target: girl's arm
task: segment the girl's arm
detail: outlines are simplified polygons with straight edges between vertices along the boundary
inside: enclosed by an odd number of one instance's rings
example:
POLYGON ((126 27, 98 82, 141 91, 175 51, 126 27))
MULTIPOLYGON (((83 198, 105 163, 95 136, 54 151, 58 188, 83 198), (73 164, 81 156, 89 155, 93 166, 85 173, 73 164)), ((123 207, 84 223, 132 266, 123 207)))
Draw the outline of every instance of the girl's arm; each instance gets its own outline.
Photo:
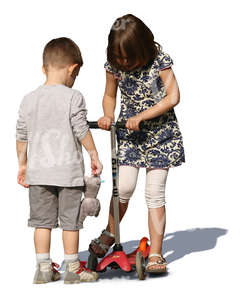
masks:
POLYGON ((180 93, 178 85, 173 71, 172 68, 169 68, 164 70, 160 71, 160 77, 162 81, 164 84, 167 94, 167 96, 162 99, 162 100, 152 107, 144 111, 137 115, 141 120, 141 121, 151 119, 156 117, 166 112, 175 106, 180 102, 180 93))
POLYGON ((163 82, 164 85, 166 90, 167 96, 165 97, 159 102, 150 108, 143 111, 135 116, 128 119, 126 124, 126 128, 137 131, 139 130, 139 123, 142 121, 152 119, 166 112, 175 106, 180 102, 180 94, 178 84, 172 69, 168 68, 161 71, 160 72, 160 77, 163 82))
POLYGON ((114 119, 114 113, 116 105, 116 104, 117 86, 118 88, 117 80, 112 73, 108 72, 106 72, 106 84, 105 91, 102 104, 104 113, 104 116, 106 116, 110 117, 114 119))

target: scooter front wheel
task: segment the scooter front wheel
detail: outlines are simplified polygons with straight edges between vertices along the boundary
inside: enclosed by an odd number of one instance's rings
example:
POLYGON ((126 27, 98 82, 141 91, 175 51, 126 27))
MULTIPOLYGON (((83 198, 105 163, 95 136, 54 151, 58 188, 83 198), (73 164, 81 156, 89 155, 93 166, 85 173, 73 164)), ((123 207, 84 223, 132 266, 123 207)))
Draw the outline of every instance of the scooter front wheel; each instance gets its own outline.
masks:
POLYGON ((144 280, 146 276, 145 273, 145 260, 141 251, 138 251, 136 254, 136 270, 139 280, 144 280))

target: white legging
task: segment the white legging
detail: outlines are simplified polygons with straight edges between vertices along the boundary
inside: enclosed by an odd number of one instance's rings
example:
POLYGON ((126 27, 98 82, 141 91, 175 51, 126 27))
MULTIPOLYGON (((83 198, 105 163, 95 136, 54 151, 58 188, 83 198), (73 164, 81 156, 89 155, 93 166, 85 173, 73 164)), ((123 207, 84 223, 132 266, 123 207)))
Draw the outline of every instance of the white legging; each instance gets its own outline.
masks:
MULTIPOLYGON (((145 197, 146 203, 148 208, 156 208, 161 207, 166 204, 165 197, 165 189, 168 172, 169 169, 153 168, 146 168, 146 178, 145 193, 145 197)), ((118 175, 119 181, 118 179, 119 197, 121 203, 127 203, 133 194, 136 186, 139 170, 139 168, 131 166, 124 165, 119 166, 118 175)))

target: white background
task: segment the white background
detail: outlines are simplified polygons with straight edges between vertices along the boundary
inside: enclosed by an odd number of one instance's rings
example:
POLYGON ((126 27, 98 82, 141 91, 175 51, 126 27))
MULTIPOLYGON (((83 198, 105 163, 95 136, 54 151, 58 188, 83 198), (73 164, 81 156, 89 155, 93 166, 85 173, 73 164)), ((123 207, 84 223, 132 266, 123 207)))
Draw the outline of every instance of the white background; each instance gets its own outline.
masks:
MULTIPOLYGON (((1 176, 1 227, 1 299, 23 297, 27 299, 102 299, 152 298, 167 299, 227 299, 232 293, 236 293, 235 299, 239 299, 239 284, 241 277, 241 118, 241 10, 238 1, 63 1, 10 1, 1 1, 0 13, 1 43, 1 176), (29 212, 28 191, 16 184, 17 164, 15 149, 15 127, 19 105, 24 95, 45 82, 41 69, 41 58, 44 45, 52 38, 63 36, 70 37, 79 44, 85 62, 74 87, 82 91, 86 99, 89 120, 96 120, 102 116, 102 101, 105 79, 104 65, 108 34, 114 19, 127 13, 133 13, 144 21, 153 31, 155 38, 174 61, 173 69, 180 88, 181 100, 175 110, 184 139, 186 161, 184 165, 170 170, 167 182, 167 234, 163 249, 169 263, 169 275, 138 281, 135 276, 118 271, 101 274, 99 282, 67 286, 62 281, 45 285, 32 285, 35 266, 35 256, 33 244, 33 229, 26 227, 29 212)), ((99 195, 102 205, 102 210, 98 218, 89 218, 80 234, 81 259, 87 257, 86 250, 91 239, 97 236, 106 224, 111 188, 110 137, 108 131, 93 131, 93 135, 104 166, 102 177, 105 181, 102 185, 99 195)), ((128 249, 143 236, 148 235, 147 216, 144 194, 145 170, 141 168, 136 189, 130 203, 130 207, 121 227, 121 238, 128 249)), ((57 228, 53 233, 51 256, 55 262, 61 263, 63 258, 61 231, 57 228)), ((86 172, 90 176, 90 161, 85 152, 86 172)), ((119 101, 118 97, 116 115, 119 111, 119 101)))

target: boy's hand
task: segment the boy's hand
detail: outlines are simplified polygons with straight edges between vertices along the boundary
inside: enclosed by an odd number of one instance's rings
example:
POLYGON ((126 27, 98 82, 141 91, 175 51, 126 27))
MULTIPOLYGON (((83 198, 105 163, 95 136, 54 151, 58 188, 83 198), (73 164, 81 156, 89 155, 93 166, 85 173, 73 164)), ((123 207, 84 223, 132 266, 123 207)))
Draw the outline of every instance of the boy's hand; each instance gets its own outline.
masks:
POLYGON ((102 163, 98 160, 100 159, 92 159, 91 162, 92 175, 100 175, 102 171, 103 167, 102 163))
POLYGON ((106 130, 110 130, 111 125, 114 120, 112 117, 104 116, 102 117, 98 120, 98 126, 103 129, 106 130))
POLYGON ((26 176, 26 166, 22 167, 20 167, 18 172, 17 179, 18 184, 19 184, 26 188, 29 188, 29 185, 27 184, 25 184, 26 176))

